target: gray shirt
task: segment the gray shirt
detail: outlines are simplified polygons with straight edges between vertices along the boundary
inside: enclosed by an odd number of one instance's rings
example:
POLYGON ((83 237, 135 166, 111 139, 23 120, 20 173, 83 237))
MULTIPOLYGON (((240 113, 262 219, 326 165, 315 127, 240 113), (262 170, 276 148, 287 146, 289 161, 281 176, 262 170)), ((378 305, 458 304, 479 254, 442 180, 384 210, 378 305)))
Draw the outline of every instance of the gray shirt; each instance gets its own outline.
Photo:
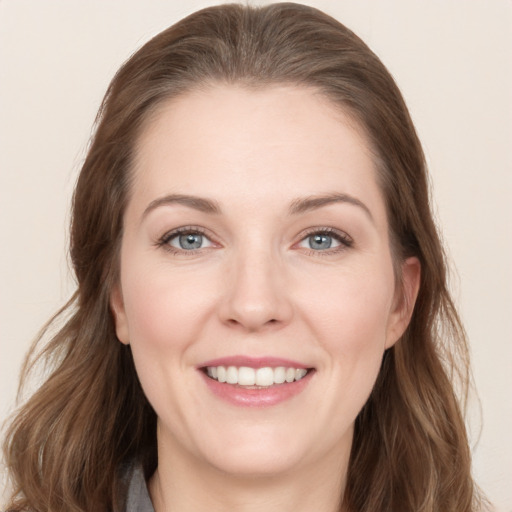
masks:
POLYGON ((129 483, 126 507, 126 512, 154 512, 154 510, 148 491, 142 468, 138 465, 132 471, 129 483))

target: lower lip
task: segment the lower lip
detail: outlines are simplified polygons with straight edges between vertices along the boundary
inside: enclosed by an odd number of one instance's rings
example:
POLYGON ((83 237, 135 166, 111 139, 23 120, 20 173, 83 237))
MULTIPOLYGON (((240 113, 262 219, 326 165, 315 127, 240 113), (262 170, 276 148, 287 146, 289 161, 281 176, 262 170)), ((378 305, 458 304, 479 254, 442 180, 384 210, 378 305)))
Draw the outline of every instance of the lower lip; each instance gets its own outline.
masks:
POLYGON ((204 372, 200 371, 209 389, 217 396, 227 402, 240 407, 266 407, 273 406, 286 401, 301 393, 308 385, 314 371, 310 371, 300 380, 289 383, 278 384, 268 387, 256 389, 252 389, 225 383, 221 383, 207 376, 204 372))

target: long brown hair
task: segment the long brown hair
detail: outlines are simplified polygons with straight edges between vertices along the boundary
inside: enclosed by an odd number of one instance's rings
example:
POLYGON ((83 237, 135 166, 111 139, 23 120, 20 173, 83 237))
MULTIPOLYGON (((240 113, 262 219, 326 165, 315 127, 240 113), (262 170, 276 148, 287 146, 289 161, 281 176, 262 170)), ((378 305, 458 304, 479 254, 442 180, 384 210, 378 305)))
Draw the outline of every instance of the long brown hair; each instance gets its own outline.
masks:
POLYGON ((337 21, 314 8, 285 2, 261 8, 233 5, 210 7, 190 16, 156 36, 130 58, 113 79, 98 114, 96 131, 78 180, 73 199, 70 253, 78 284, 77 292, 56 318, 67 318, 39 355, 27 360, 23 379, 37 361, 50 361, 54 368, 45 382, 19 411, 10 425, 4 448, 7 464, 16 489, 9 505, 11 510, 88 511, 121 510, 122 468, 131 461, 140 461, 149 475, 157 465, 155 414, 144 396, 135 371, 130 348, 117 341, 108 302, 112 287, 118 278, 118 253, 123 227, 123 215, 130 191, 130 171, 137 140, 145 121, 163 101, 210 83, 235 83, 251 88, 283 83, 317 88, 337 107, 353 116, 365 130, 375 156, 380 184, 386 200, 390 226, 390 240, 396 262, 414 254, 421 261, 421 287, 410 325, 400 341, 386 352, 372 395, 358 416, 343 504, 349 511, 460 512, 477 510, 476 494, 470 472, 470 456, 464 422, 454 388, 455 376, 464 399, 468 377, 468 353, 464 332, 448 292, 445 259, 431 213, 424 155, 404 101, 390 74, 372 51, 353 33, 337 21))

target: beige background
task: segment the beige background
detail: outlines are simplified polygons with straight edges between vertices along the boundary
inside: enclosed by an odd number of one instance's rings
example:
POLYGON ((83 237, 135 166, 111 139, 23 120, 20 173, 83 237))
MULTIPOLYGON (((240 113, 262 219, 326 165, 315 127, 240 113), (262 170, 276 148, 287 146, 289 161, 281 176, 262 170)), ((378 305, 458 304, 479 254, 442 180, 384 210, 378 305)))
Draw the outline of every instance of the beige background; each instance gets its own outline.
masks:
MULTIPOLYGON (((378 54, 396 78, 409 105, 427 155, 432 174, 434 207, 456 270, 452 286, 470 336, 476 385, 481 401, 483 422, 479 421, 478 408, 474 399, 469 422, 474 449, 475 475, 500 512, 512 512, 512 204, 512 2, 508 0, 433 0, 427 3, 413 0, 312 0, 308 2, 332 14, 359 34, 378 54)), ((0 419, 4 419, 14 404, 17 376, 24 353, 41 325, 66 299, 73 288, 66 256, 66 235, 69 202, 76 174, 83 158, 95 114, 107 84, 122 61, 151 36, 193 10, 214 3, 206 1, 68 0, 0 0, 0 419)))

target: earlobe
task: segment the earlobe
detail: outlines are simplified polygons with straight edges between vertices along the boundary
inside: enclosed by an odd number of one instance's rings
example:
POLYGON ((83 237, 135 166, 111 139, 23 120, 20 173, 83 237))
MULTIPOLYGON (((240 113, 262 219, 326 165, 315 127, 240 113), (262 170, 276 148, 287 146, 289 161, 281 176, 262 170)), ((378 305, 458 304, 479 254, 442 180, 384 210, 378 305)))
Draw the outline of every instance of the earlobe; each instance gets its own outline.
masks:
POLYGON ((389 323, 385 349, 389 348, 398 341, 405 331, 409 324, 413 313, 420 286, 421 274, 421 265, 417 257, 409 257, 402 263, 401 274, 401 286, 397 291, 394 308, 389 323))
POLYGON ((119 286, 117 284, 113 289, 110 296, 110 306, 114 319, 116 334, 120 342, 126 345, 129 345, 129 332, 127 320, 122 293, 119 286))

